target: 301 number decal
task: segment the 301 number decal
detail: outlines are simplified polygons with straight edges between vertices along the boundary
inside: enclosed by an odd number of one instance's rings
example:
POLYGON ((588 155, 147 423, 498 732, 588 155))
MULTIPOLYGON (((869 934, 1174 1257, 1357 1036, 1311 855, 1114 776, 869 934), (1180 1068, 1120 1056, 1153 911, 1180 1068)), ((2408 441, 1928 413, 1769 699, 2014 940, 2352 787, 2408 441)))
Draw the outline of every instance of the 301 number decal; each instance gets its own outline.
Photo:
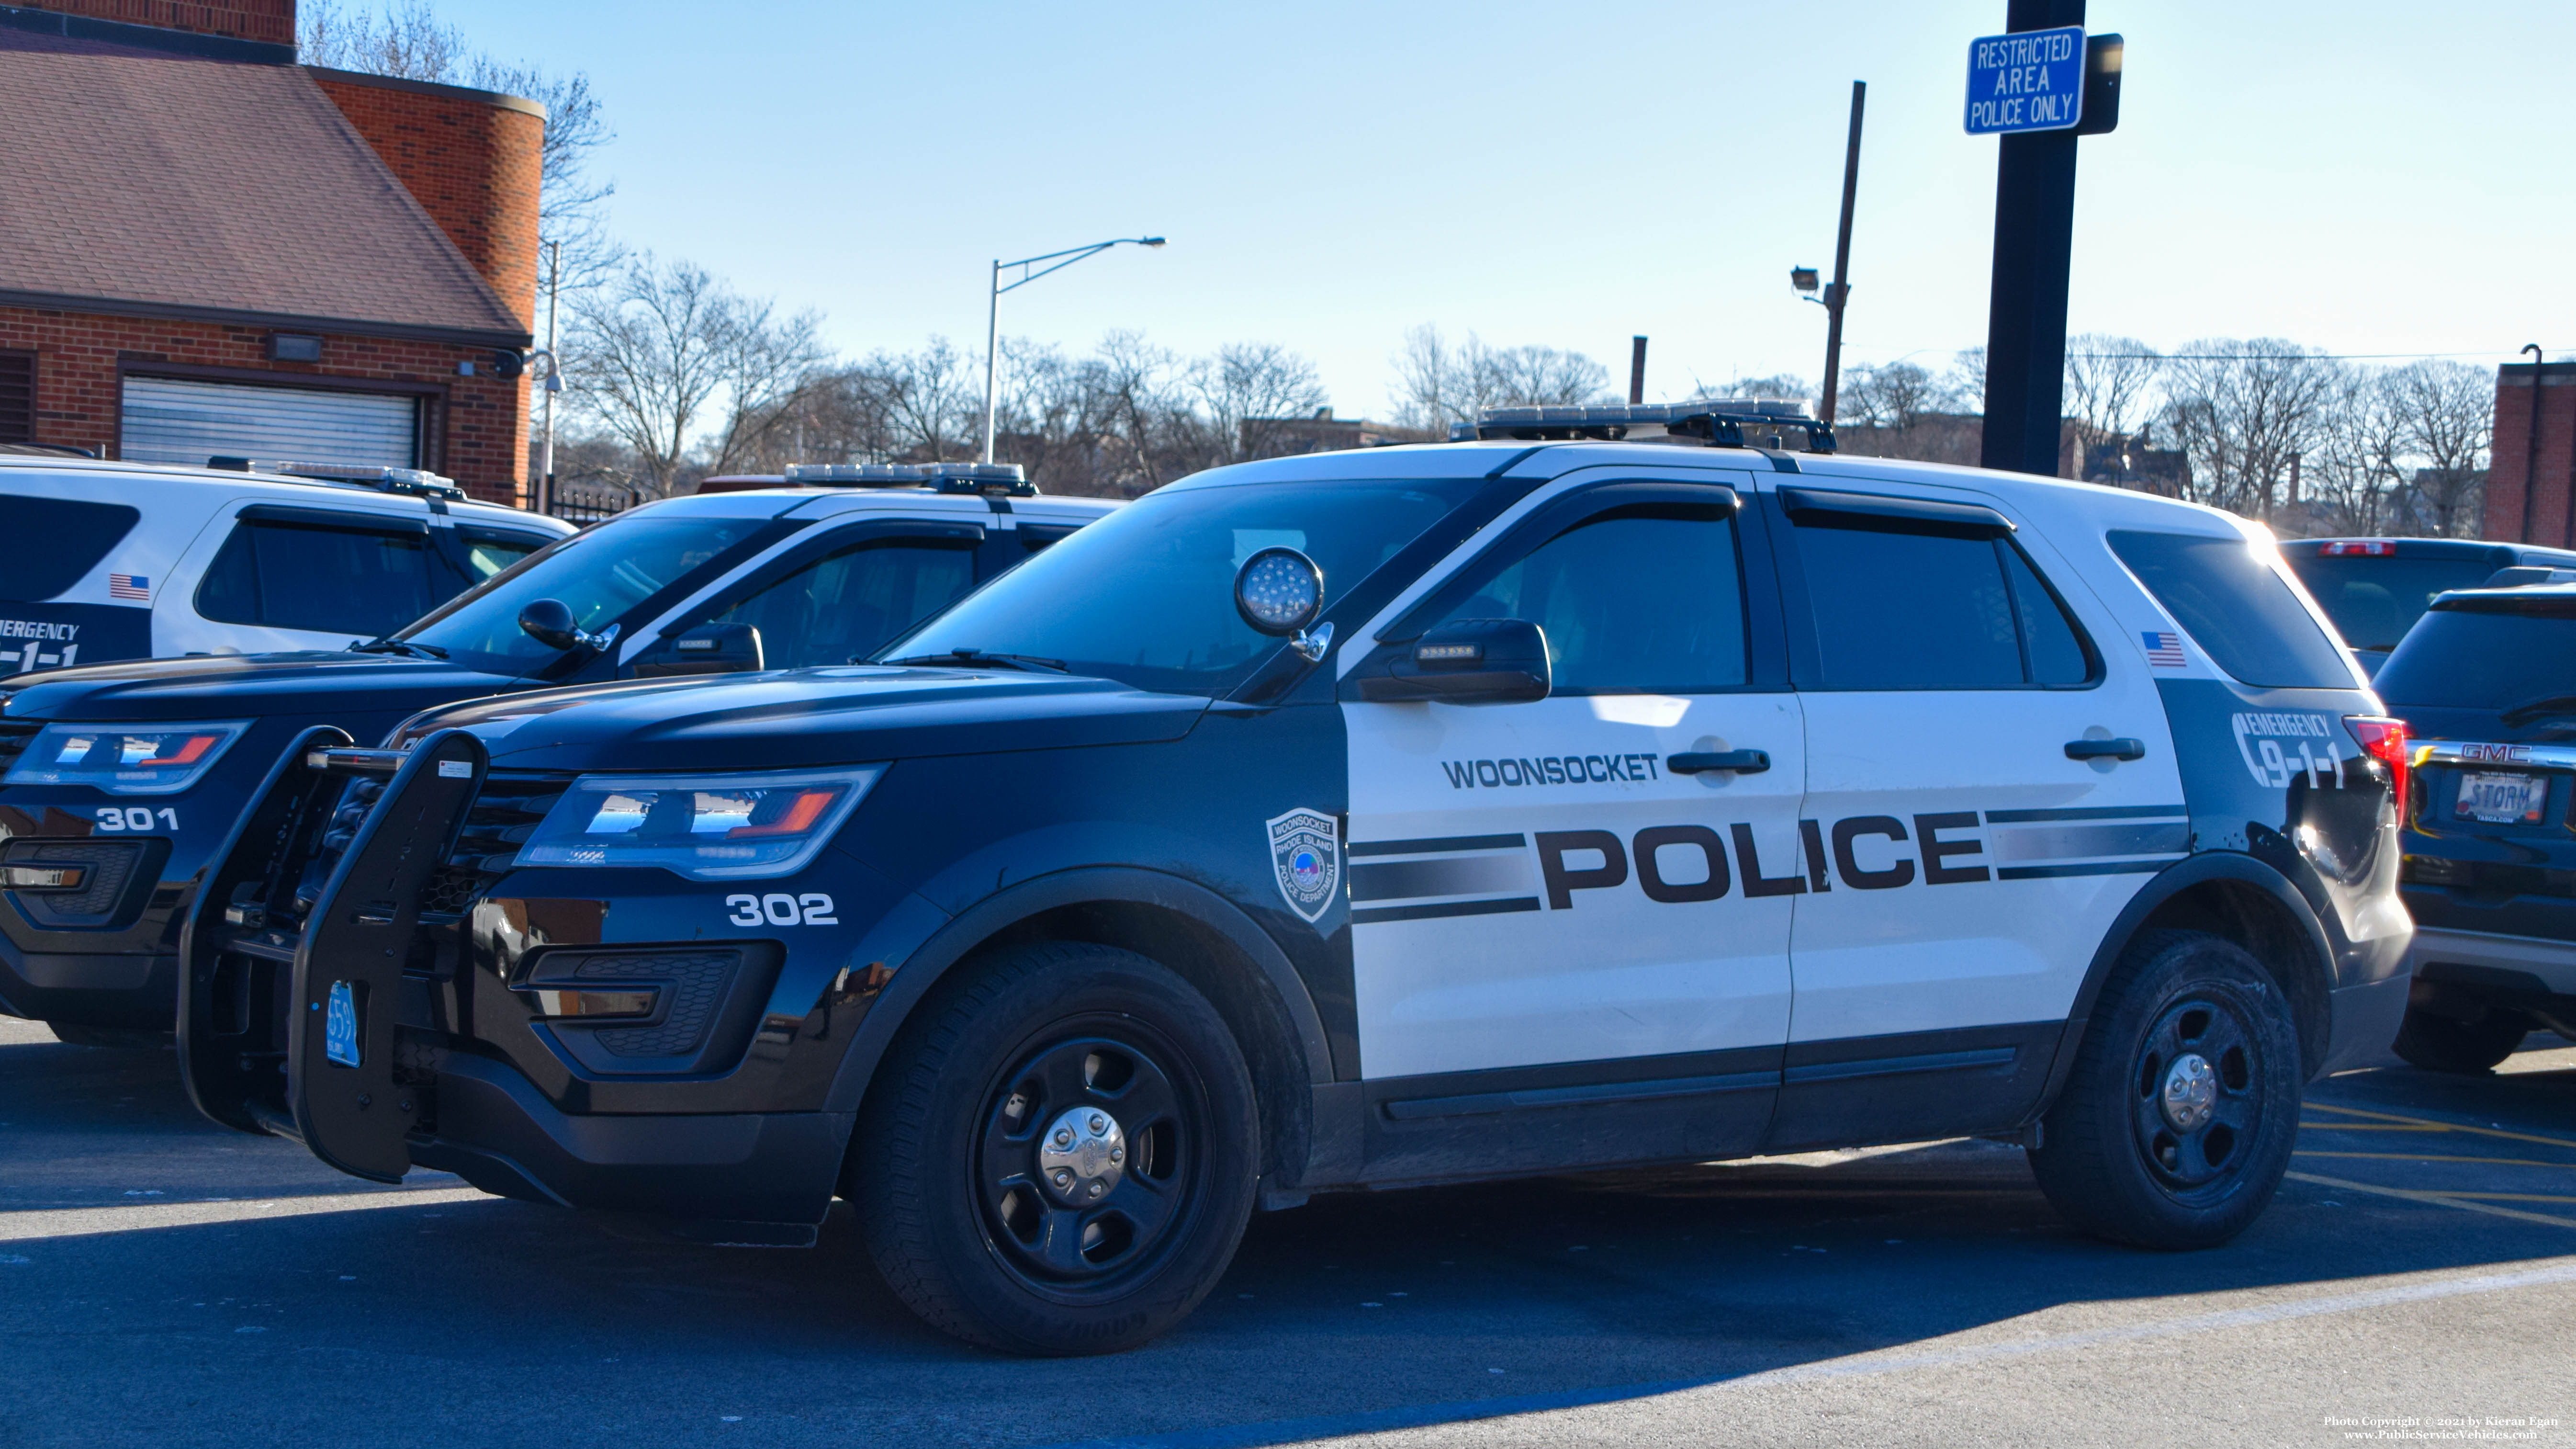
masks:
POLYGON ((838 925, 834 903, 829 894, 811 893, 799 896, 780 893, 761 896, 746 894, 728 895, 723 903, 731 909, 729 924, 745 927, 761 926, 838 925))
POLYGON ((97 829, 101 832, 146 832, 155 829, 156 815, 161 828, 175 832, 179 827, 178 814, 173 808, 121 807, 96 807, 97 829))

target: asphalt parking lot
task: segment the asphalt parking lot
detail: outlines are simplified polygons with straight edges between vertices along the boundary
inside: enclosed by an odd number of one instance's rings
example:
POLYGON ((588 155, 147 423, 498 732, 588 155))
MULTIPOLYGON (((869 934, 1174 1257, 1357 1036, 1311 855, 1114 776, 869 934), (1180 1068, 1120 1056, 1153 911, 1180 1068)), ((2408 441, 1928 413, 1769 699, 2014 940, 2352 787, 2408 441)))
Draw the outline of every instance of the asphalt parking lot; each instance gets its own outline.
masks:
POLYGON ((2402 1068, 2346 1074, 2314 1088, 2291 1181, 2256 1230, 2217 1252, 2167 1256, 2115 1249, 2076 1235, 2052 1216, 2016 1149, 1963 1141, 1661 1172, 1332 1198, 1258 1220, 1222 1287, 1178 1333, 1118 1359, 1026 1363, 963 1349, 922 1327, 878 1285, 844 1222, 814 1251, 723 1250, 676 1243, 642 1222, 519 1205, 426 1173, 393 1191, 330 1173, 289 1142, 232 1135, 193 1116, 167 1055, 69 1048, 28 1023, 0 1020, 0 1323, 9 1369, 0 1445, 371 1443, 384 1444, 1135 1444, 1187 1449, 1347 1440, 1394 1444, 1726 1444, 2566 1442, 2576 1412, 2576 1050, 2544 1037, 2492 1079, 2445 1079, 2402 1068))

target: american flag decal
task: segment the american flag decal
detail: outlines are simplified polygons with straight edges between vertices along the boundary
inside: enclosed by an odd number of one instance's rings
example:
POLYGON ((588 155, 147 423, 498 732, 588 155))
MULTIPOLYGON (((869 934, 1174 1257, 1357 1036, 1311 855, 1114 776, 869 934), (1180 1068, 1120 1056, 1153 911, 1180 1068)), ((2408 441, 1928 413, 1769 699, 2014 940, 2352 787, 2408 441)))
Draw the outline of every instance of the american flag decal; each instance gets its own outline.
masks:
POLYGON ((150 597, 148 576, 111 573, 108 577, 108 590, 110 598, 148 602, 150 597))
POLYGON ((2155 667, 2178 668, 2188 667, 2178 636, 2173 632, 2141 631, 2148 662, 2155 667))

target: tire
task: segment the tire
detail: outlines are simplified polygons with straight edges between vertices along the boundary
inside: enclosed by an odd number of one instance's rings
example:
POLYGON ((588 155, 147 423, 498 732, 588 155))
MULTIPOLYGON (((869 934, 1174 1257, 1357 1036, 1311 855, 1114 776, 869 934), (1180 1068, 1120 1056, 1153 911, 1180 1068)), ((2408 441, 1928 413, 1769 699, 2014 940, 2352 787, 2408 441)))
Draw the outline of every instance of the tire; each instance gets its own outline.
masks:
POLYGON ((2028 1154, 2041 1188, 2058 1211, 2086 1232, 2117 1242, 2167 1251, 2213 1247, 2231 1240, 2261 1214, 2275 1192, 2294 1146, 2305 1077, 2295 1023, 2280 987, 2257 959, 2226 939, 2199 932, 2159 930, 2133 942, 2107 982, 2064 1089, 2043 1120, 2042 1143, 2028 1154))
POLYGON ((2393 1051, 2412 1066, 2431 1071, 2462 1074, 2483 1074, 2514 1054, 2528 1033, 2528 1025, 2508 1012, 2490 1011, 2475 1022, 2466 1023, 2409 1007, 2393 1044, 2393 1051))
POLYGON ((1025 947, 938 988, 899 1037, 860 1111, 851 1188, 871 1255, 889 1287, 930 1325, 968 1342, 1024 1355, 1077 1355, 1122 1351, 1153 1339, 1191 1312, 1228 1267, 1254 1204, 1259 1134, 1254 1094, 1239 1045, 1207 999, 1169 970, 1133 952, 1077 942, 1025 947))

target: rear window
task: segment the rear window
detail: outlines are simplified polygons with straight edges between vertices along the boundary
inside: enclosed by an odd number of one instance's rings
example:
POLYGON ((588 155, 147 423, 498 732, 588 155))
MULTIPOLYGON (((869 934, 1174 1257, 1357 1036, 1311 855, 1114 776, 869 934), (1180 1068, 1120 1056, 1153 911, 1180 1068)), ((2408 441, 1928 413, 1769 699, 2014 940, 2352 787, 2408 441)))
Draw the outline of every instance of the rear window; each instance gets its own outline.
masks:
POLYGON ((2433 598, 2443 591, 2480 585, 2494 572, 2495 565, 2481 557, 2376 557, 2364 555, 2321 556, 2312 551, 2288 552, 2288 562, 2346 640, 2354 649, 2390 650, 2425 613, 2433 598))
POLYGON ((139 521, 139 510, 128 505, 0 494, 0 539, 13 541, 7 568, 0 570, 0 597, 27 603, 55 598, 91 572, 139 521))
POLYGON ((2128 568, 2223 671, 2244 684, 2268 688, 2352 688, 2355 681, 2340 652, 2317 625, 2270 558, 2241 538, 2119 530, 2108 533, 2109 545, 2128 568))
POLYGON ((2501 710, 2576 693, 2576 617, 2444 609, 2428 612, 2377 674, 2373 685, 2390 706, 2501 710))

